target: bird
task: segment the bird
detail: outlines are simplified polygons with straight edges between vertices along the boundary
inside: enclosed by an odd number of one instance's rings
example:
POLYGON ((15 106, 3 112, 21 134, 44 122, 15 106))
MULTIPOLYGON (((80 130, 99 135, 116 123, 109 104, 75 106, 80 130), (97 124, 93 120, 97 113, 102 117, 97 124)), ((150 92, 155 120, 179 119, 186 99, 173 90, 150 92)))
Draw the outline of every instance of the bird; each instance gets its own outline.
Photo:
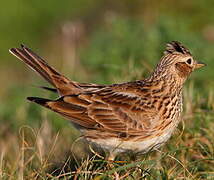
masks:
POLYGON ((88 142, 96 145, 109 152, 108 160, 114 160, 117 155, 121 153, 131 151, 137 153, 146 153, 157 149, 166 143, 175 130, 181 119, 181 115, 183 104, 182 90, 185 82, 193 71, 206 65, 206 64, 195 60, 189 50, 181 43, 177 41, 167 43, 163 55, 152 73, 145 79, 122 83, 108 85, 104 85, 91 83, 81 83, 71 80, 64 76, 52 67, 48 65, 46 61, 24 45, 19 48, 12 48, 8 51, 26 64, 40 75, 54 87, 43 87, 44 89, 53 91, 58 94, 58 98, 53 100, 39 97, 26 97, 30 101, 36 103, 61 115, 70 121, 81 132, 83 136, 88 142))

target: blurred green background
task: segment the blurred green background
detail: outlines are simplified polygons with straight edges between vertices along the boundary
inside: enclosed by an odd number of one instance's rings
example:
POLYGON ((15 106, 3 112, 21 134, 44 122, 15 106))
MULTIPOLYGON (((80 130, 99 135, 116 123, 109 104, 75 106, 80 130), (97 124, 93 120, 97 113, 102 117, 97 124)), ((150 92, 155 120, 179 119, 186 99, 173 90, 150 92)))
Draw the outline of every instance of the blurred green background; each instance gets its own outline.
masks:
POLYGON ((13 0, 1 2, 0 11, 0 80, 1 84, 0 93, 0 141, 4 142, 5 138, 11 133, 20 134, 20 128, 24 125, 30 125, 30 127, 39 128, 46 118, 55 132, 60 131, 67 128, 68 134, 74 131, 65 120, 54 113, 50 112, 30 103, 25 100, 27 96, 56 97, 53 95, 35 87, 48 84, 45 81, 9 53, 8 48, 17 47, 22 43, 31 48, 45 59, 58 70, 73 80, 84 82, 107 83, 113 83, 145 78, 152 70, 162 55, 166 43, 173 40, 179 41, 185 44, 191 51, 195 58, 206 63, 208 66, 192 74, 185 87, 194 87, 193 97, 200 99, 196 105, 199 108, 213 111, 214 105, 213 100, 214 80, 214 73, 213 69, 214 65, 214 5, 212 0, 179 0, 164 0, 160 1, 148 0, 67 0, 60 1, 56 0, 48 0, 44 1, 36 0, 13 0))
MULTIPOLYGON (((193 74, 190 81, 193 79, 198 89, 202 90, 205 96, 214 86, 213 78, 214 72, 212 68, 214 65, 214 50, 213 46, 214 40, 214 24, 213 1, 209 0, 205 2, 201 0, 179 1, 166 0, 160 1, 125 0, 121 1, 105 0, 65 0, 62 2, 54 0, 41 1, 14 0, 2 2, 0 9, 0 80, 2 83, 2 88, 0 88, 0 120, 15 126, 18 120, 13 116, 19 116, 14 113, 27 104, 25 97, 32 95, 37 95, 46 96, 46 93, 36 89, 33 85, 45 85, 38 76, 15 58, 8 51, 9 48, 18 46, 22 43, 31 48, 44 58, 48 60, 49 63, 74 80, 78 80, 83 82, 112 83, 125 81, 142 78, 151 71, 161 56, 167 42, 174 40, 180 41, 190 48, 195 58, 200 60, 208 64, 206 68, 193 74)), ((19 123, 28 123, 32 119, 39 119, 27 114, 28 118, 24 117, 20 117, 19 123)), ((29 110, 35 111, 36 106, 30 107, 29 110)))

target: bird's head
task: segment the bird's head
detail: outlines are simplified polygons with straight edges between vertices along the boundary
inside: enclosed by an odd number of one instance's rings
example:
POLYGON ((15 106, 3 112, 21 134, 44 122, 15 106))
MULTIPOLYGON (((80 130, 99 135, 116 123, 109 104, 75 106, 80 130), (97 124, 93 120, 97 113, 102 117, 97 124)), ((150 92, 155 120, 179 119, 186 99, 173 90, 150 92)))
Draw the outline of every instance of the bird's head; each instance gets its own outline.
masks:
POLYGON ((154 74, 157 75, 169 76, 174 77, 176 81, 176 79, 181 80, 181 82, 184 82, 187 78, 193 71, 206 65, 206 64, 203 63, 195 60, 189 50, 180 43, 176 41, 171 41, 173 42, 168 43, 164 52, 164 56, 161 59, 155 70, 154 74))

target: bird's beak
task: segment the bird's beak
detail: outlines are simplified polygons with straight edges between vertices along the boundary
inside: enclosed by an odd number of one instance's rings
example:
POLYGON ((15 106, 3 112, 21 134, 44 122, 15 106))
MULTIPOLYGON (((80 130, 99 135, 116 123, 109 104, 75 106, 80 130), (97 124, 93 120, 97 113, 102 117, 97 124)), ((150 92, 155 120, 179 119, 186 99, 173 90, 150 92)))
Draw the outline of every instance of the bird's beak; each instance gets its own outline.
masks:
POLYGON ((202 67, 206 66, 206 64, 198 61, 195 61, 194 69, 198 69, 202 67))

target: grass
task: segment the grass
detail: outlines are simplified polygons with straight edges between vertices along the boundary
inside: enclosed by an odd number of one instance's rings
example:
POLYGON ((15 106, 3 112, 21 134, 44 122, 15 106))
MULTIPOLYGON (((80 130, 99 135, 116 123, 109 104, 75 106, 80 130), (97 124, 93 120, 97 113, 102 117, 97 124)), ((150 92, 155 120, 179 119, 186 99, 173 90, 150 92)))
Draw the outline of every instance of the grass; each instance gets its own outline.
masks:
POLYGON ((102 179, 113 179, 117 178, 126 179, 213 179, 214 173, 214 134, 213 129, 214 125, 213 112, 213 101, 207 99, 213 98, 212 93, 207 97, 200 96, 195 90, 193 83, 189 83, 184 92, 185 103, 184 106, 183 120, 178 129, 166 145, 159 151, 151 152, 145 155, 138 155, 135 161, 131 160, 129 154, 121 155, 116 159, 124 162, 113 163, 113 166, 108 166, 108 164, 104 159, 102 154, 99 156, 87 147, 83 141, 78 139, 78 132, 68 125, 59 130, 53 127, 53 122, 49 120, 50 113, 43 109, 41 114, 42 124, 36 128, 29 125, 22 125, 17 132, 12 131, 7 126, 1 125, 0 173, 1 179, 93 179, 97 180, 102 179))
MULTIPOLYGON (((214 95, 213 72, 212 68, 214 64, 213 38, 212 26, 213 10, 210 5, 199 0, 191 7, 182 3, 175 9, 171 1, 165 0, 163 4, 151 5, 138 1, 139 6, 129 5, 122 7, 119 1, 112 10, 106 9, 106 5, 103 1, 99 3, 95 1, 90 6, 84 7, 85 0, 72 6, 73 12, 66 3, 57 8, 57 2, 54 2, 55 6, 47 11, 35 2, 28 4, 24 3, 19 6, 25 10, 16 17, 16 24, 11 21, 18 8, 11 6, 12 15, 9 16, 5 9, 2 23, 5 30, 2 34, 0 70, 0 80, 4 86, 0 90, 0 179, 92 179, 97 180, 106 179, 144 179, 149 180, 192 179, 214 179, 214 95), (165 43, 174 40, 181 41, 190 48, 194 56, 208 64, 204 69, 194 72, 185 85, 184 92, 184 109, 181 123, 171 139, 160 150, 137 156, 134 162, 131 154, 122 154, 117 157, 117 162, 110 165, 104 159, 105 153, 98 151, 95 147, 90 147, 80 138, 80 134, 70 123, 54 113, 25 101, 27 96, 56 97, 52 93, 48 94, 34 86, 44 84, 34 73, 26 68, 23 64, 8 55, 8 48, 18 44, 21 40, 30 44, 32 49, 38 46, 41 48, 37 52, 48 59, 48 62, 73 80, 84 82, 109 83, 121 82, 144 78, 150 73, 162 54, 165 43), (31 17, 24 14, 35 6, 39 12, 33 10, 31 17), (192 19, 188 18, 194 11, 199 12, 192 19), (63 28, 69 30, 70 34, 62 33, 63 28), (186 8, 181 15, 179 11, 185 6, 186 8), (13 23, 14 28, 8 28, 9 23, 13 23), (8 35, 16 28, 16 34, 8 35), (31 25, 25 26, 30 19, 31 25), (126 9, 125 7, 130 7, 130 12, 126 9), (167 7, 171 7, 169 12, 167 7)), ((48 2, 44 7, 51 7, 48 2)))

